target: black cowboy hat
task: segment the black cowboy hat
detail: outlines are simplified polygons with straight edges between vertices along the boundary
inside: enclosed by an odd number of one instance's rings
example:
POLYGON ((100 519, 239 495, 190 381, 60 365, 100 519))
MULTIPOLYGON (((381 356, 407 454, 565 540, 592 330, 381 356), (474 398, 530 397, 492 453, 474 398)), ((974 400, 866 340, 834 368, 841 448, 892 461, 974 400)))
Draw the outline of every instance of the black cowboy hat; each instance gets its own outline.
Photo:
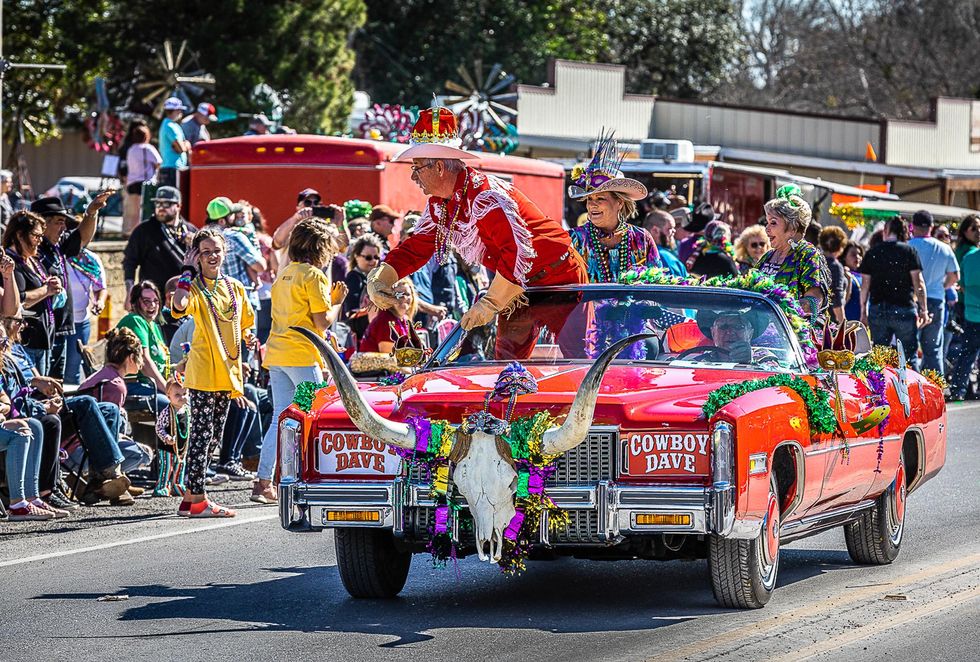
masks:
POLYGON ((30 211, 41 216, 47 220, 53 217, 62 216, 66 218, 66 225, 69 229, 73 229, 79 225, 78 221, 73 212, 67 209, 60 198, 56 196, 49 196, 40 198, 30 204, 30 211))
POLYGON ((710 339, 711 335, 711 328, 716 320, 720 317, 725 316, 734 316, 748 319, 753 329, 753 333, 752 338, 754 339, 762 335, 768 328, 768 323, 761 314, 757 310, 749 309, 734 309, 719 311, 705 309, 698 312, 696 318, 697 325, 704 336, 710 339))
POLYGON ((705 202, 699 204, 691 214, 689 220, 682 226, 685 231, 694 233, 703 231, 707 224, 715 219, 715 213, 711 204, 705 202))

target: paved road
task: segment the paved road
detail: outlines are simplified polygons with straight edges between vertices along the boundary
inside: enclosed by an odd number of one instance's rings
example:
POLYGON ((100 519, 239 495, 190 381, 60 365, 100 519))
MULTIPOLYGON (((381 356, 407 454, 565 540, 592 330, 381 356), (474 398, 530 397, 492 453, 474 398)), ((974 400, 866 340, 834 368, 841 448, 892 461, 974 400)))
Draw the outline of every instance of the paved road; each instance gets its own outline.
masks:
MULTIPOLYGON (((279 528, 273 509, 247 506, 231 521, 184 521, 166 515, 108 526, 92 523, 12 534, 10 527, 0 529, 0 659, 19 660, 252 660, 317 659, 342 660, 681 660, 686 659, 975 660, 980 626, 980 452, 980 404, 955 405, 951 413, 947 469, 910 498, 903 552, 894 564, 876 569, 851 564, 839 530, 783 547, 778 593, 766 609, 747 612, 718 609, 712 598, 704 562, 593 562, 572 560, 533 563, 521 579, 509 579, 469 558, 454 570, 432 570, 424 557, 415 556, 409 582, 400 599, 384 602, 351 600, 340 585, 330 534, 288 535, 279 528), (126 601, 98 601, 101 596, 125 594, 126 601)), ((241 489, 228 491, 225 498, 245 500, 241 489)))

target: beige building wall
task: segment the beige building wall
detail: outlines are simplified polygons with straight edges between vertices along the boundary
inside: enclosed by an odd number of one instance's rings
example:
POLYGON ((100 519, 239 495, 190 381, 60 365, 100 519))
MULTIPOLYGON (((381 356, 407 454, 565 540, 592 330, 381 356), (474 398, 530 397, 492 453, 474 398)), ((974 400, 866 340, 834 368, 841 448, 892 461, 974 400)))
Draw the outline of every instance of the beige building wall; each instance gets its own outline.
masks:
POLYGON ((980 134, 980 122, 980 102, 968 99, 938 98, 935 103, 932 122, 888 120, 886 163, 890 165, 954 169, 980 170, 980 134), (978 126, 978 131, 972 129, 975 122, 978 126))
POLYGON ((650 137, 662 139, 687 139, 698 145, 711 145, 817 157, 851 160, 864 160, 867 143, 880 150, 881 125, 878 121, 815 116, 806 114, 772 111, 756 108, 734 107, 715 104, 663 99, 658 99, 654 107, 650 137))
POLYGON ((617 139, 636 142, 649 136, 650 123, 655 97, 625 94, 625 66, 556 60, 547 86, 518 85, 518 127, 521 135, 584 140, 593 140, 602 128, 615 130, 617 139))
POLYGON ((63 176, 99 176, 104 155, 89 148, 83 140, 81 131, 65 131, 60 139, 50 140, 39 146, 24 145, 22 149, 27 163, 33 189, 36 196, 52 186, 63 176))

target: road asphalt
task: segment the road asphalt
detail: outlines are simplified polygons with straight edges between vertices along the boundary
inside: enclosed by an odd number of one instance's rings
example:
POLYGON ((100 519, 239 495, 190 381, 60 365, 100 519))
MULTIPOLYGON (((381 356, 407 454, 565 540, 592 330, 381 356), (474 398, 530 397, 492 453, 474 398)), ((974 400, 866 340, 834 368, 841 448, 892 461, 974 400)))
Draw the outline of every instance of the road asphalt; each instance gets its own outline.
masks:
POLYGON ((349 599, 338 577, 331 533, 288 534, 279 527, 275 508, 249 504, 243 484, 219 486, 214 492, 225 503, 242 505, 237 519, 188 521, 172 515, 176 500, 142 498, 130 511, 91 509, 86 516, 26 528, 0 522, 0 660, 413 660, 732 660, 787 659, 940 661, 976 659, 980 620, 980 435, 980 403, 950 406, 948 460, 942 473, 910 496, 902 552, 890 566, 862 567, 850 562, 840 529, 782 547, 778 590, 766 609, 748 611, 720 609, 713 600, 704 562, 604 561, 567 560, 532 562, 523 577, 508 578, 472 557, 446 569, 433 569, 425 556, 414 557, 408 583, 400 597, 388 602, 349 599))

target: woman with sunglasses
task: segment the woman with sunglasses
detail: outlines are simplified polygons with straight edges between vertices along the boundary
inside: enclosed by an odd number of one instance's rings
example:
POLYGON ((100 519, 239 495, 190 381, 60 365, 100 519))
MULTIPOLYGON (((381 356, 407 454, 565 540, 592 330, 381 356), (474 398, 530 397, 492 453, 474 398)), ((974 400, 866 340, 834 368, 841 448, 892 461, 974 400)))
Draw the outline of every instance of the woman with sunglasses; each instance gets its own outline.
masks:
POLYGON ((23 344, 39 373, 46 376, 49 372, 55 329, 54 304, 57 296, 65 296, 61 279, 48 273, 38 257, 38 249, 44 237, 46 222, 41 216, 27 211, 19 211, 12 216, 1 241, 6 253, 15 263, 13 281, 16 285, 22 305, 35 315, 28 320, 23 336, 23 344))
POLYGON ((756 265, 771 247, 766 231, 765 225, 758 224, 750 226, 743 230, 736 240, 734 248, 734 254, 740 273, 745 274, 756 265))
POLYGON ((956 246, 954 252, 962 273, 963 265, 963 259, 965 255, 980 246, 980 215, 972 214, 965 217, 960 223, 958 227, 956 246))
POLYGON ((117 325, 117 329, 127 328, 133 331, 143 346, 143 360, 138 381, 128 383, 127 394, 131 396, 155 398, 155 411, 160 412, 170 404, 164 395, 166 388, 166 377, 169 372, 169 352, 161 328, 157 322, 161 307, 161 295, 153 281, 146 280, 137 284, 130 290, 129 307, 132 312, 123 317, 117 325))
MULTIPOLYGON (((326 334, 340 313, 341 306, 347 294, 345 283, 332 284, 325 268, 345 245, 335 227, 317 218, 301 220, 290 233, 288 249, 289 264, 281 270, 272 288, 272 329, 266 348, 264 367, 268 369, 273 410, 272 421, 276 421, 290 403, 297 386, 304 381, 319 383, 323 381, 322 359, 316 349, 301 335, 291 328, 298 327, 309 329, 322 336, 326 334)), ((269 426, 262 444, 256 480, 250 500, 264 504, 275 503, 277 496, 271 485, 275 467, 278 424, 269 426)))
POLYGON ((362 338, 370 321, 369 308, 370 301, 367 297, 365 288, 368 275, 372 269, 378 266, 382 258, 383 248, 381 241, 374 233, 367 233, 353 241, 351 248, 352 265, 344 281, 348 292, 343 304, 342 317, 358 338, 362 338))

